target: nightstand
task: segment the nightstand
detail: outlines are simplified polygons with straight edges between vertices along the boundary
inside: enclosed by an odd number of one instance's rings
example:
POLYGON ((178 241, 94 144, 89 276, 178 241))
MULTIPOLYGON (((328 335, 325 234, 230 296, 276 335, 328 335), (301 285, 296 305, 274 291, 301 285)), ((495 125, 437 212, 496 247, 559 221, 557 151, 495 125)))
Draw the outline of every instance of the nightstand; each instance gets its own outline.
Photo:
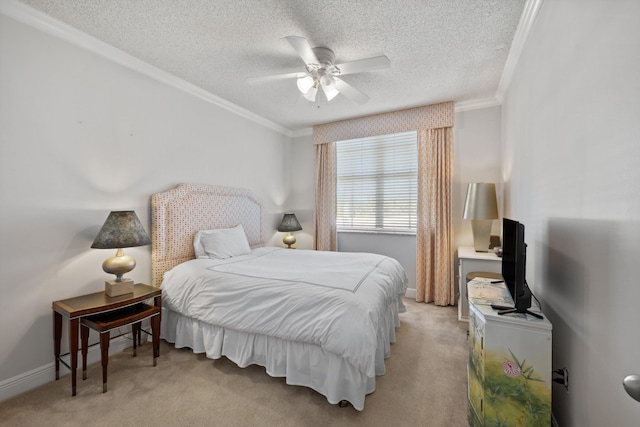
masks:
POLYGON ((467 274, 474 272, 484 272, 501 273, 502 266, 501 259, 493 251, 485 252, 476 252, 473 247, 458 247, 458 254, 459 266, 458 273, 459 288, 458 305, 458 320, 463 321, 468 321, 469 311, 469 306, 467 294, 467 274))
POLYGON ((86 360, 89 328, 95 329, 100 333, 101 357, 103 372, 103 392, 106 391, 108 352, 110 337, 110 331, 115 328, 131 325, 134 336, 134 348, 139 337, 141 321, 147 319, 151 319, 154 366, 159 355, 159 343, 161 308, 161 288, 139 283, 134 285, 134 293, 109 298, 103 291, 52 302, 54 332, 55 379, 59 380, 59 368, 61 362, 71 370, 72 396, 76 395, 76 377, 78 349, 78 332, 82 323, 83 379, 86 378, 86 360), (69 321, 69 346, 70 366, 61 359, 62 317, 69 321), (143 303, 150 299, 154 300, 153 306, 143 303))

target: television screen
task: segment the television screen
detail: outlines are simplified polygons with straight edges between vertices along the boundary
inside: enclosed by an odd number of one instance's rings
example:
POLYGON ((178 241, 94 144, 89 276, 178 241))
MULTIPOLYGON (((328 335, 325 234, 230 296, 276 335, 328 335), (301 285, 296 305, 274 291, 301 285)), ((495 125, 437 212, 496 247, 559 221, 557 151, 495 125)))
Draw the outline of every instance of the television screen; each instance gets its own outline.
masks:
POLYGON ((519 236, 518 237, 519 222, 509 219, 503 218, 502 266, 502 273, 503 279, 513 298, 515 299, 516 292, 515 288, 516 280, 517 251, 519 236))
POLYGON ((515 308, 515 312, 525 313, 531 305, 531 294, 526 281, 526 244, 524 234, 524 225, 514 220, 503 218, 502 269, 502 273, 503 279, 514 301, 515 308))

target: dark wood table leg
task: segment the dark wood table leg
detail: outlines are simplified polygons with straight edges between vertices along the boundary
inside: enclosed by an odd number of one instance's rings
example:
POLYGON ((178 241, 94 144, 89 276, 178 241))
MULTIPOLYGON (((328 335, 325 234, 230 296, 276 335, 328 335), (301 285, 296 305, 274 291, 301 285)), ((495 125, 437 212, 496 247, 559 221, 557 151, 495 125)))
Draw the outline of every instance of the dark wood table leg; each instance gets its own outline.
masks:
POLYGON ((54 346, 55 368, 55 380, 59 380, 60 360, 61 345, 62 329, 62 315, 54 310, 53 315, 53 326, 54 346))
POLYGON ((78 353, 78 338, 79 318, 70 319, 69 324, 69 342, 70 350, 71 368, 72 390, 72 396, 76 396, 76 382, 77 378, 76 376, 78 353))
POLYGON ((101 359, 102 366, 103 388, 103 393, 107 393, 107 375, 108 359, 109 355, 108 352, 110 340, 110 332, 106 331, 100 335, 101 359))
POLYGON ((137 355, 137 348, 139 344, 140 346, 139 339, 140 331, 141 327, 141 323, 140 322, 136 322, 131 325, 133 338, 133 356, 136 357, 137 355))
POLYGON ((87 358, 88 348, 89 328, 81 324, 80 326, 81 338, 81 342, 82 364, 82 379, 86 381, 87 375, 87 358))
MULTIPOLYGON (((159 357, 160 353, 159 348, 159 340, 161 325, 162 302, 162 297, 157 295, 154 299, 154 305, 160 308, 159 312, 157 316, 157 340, 153 341, 158 343, 154 345, 154 357, 159 357)), ((154 361, 154 365, 155 367, 155 363, 154 361)))
POLYGON ((157 359, 159 356, 159 351, 160 329, 160 313, 151 318, 152 337, 153 349, 153 366, 157 366, 157 359))

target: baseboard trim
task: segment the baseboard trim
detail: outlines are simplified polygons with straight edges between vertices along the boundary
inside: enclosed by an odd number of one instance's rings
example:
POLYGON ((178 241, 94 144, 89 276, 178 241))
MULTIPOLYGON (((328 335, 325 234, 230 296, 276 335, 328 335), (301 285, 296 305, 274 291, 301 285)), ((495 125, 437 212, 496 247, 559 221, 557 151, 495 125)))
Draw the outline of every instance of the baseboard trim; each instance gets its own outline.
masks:
POLYGON ((415 299, 416 297, 417 292, 416 289, 410 288, 408 288, 405 293, 405 297, 415 299))
MULTIPOLYGON (((47 383, 55 380, 55 362, 50 363, 0 382, 0 402, 8 399, 47 383)), ((121 336, 112 340, 109 347, 109 355, 114 354, 132 346, 131 339, 124 336, 121 336)), ((100 346, 94 346, 89 348, 87 356, 87 361, 88 365, 95 363, 100 361, 100 346)), ((60 373, 61 381, 70 380, 62 377, 70 373, 70 370, 61 364, 60 367, 60 373)), ((79 365, 81 362, 81 356, 79 355, 78 359, 79 365)), ((69 393, 71 390, 71 384, 69 384, 69 393)))

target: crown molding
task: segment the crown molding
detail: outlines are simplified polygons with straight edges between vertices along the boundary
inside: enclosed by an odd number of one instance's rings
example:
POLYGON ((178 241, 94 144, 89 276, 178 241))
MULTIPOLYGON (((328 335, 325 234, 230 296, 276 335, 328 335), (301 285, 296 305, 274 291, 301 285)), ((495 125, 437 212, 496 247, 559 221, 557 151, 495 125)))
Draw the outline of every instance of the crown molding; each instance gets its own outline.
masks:
POLYGON ((515 33, 507 59, 498 87, 496 94, 496 98, 502 103, 505 94, 508 89, 513 77, 517 65, 525 45, 530 35, 537 20, 543 0, 527 0, 524 10, 515 33))
POLYGON ((310 127, 308 128, 304 128, 295 130, 291 133, 290 137, 294 138, 308 136, 312 136, 313 134, 313 129, 314 128, 310 127))
POLYGON ((129 54, 29 6, 16 0, 0 0, 0 13, 27 25, 82 48, 116 63, 199 98, 254 122, 260 125, 289 137, 293 137, 297 133, 291 130, 217 96, 201 88, 147 63, 129 54))
POLYGON ((464 101, 455 104, 455 111, 459 112, 502 105, 505 94, 512 80, 517 65, 525 45, 537 20, 540 8, 542 7, 543 0, 527 0, 512 42, 511 46, 498 86, 496 93, 494 98, 490 98, 477 100, 464 101))
POLYGON ((494 98, 479 99, 460 102, 455 102, 455 112, 461 112, 465 111, 478 109, 492 107, 501 105, 501 101, 494 97, 494 98))

